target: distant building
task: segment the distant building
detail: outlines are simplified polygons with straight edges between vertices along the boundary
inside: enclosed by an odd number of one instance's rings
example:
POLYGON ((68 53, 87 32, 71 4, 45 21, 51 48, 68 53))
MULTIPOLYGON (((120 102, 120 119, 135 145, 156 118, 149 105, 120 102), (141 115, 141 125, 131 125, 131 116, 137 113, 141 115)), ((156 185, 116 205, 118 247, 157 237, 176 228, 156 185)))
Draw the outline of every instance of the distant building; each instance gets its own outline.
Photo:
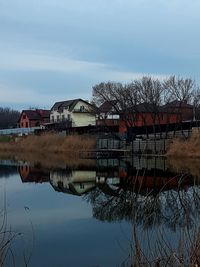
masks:
POLYGON ((178 124, 185 121, 193 121, 193 106, 188 104, 184 102, 177 101, 173 101, 163 106, 155 106, 151 104, 147 103, 142 103, 135 106, 131 109, 125 111, 120 113, 119 132, 121 133, 125 133, 128 127, 143 127, 157 125, 163 125, 178 124))
POLYGON ((67 126, 68 125, 72 127, 81 127, 91 125, 95 125, 96 123, 96 117, 95 113, 94 106, 89 103, 88 102, 81 99, 74 99, 72 100, 71 100, 56 102, 51 109, 50 118, 50 122, 53 123, 61 123, 65 122, 67 126))
POLYGON ((18 122, 20 128, 28 128, 40 126, 46 124, 44 123, 49 123, 50 119, 50 110, 37 109, 35 110, 23 110, 20 115, 18 122))
POLYGON ((115 100, 111 101, 105 101, 98 109, 98 113, 96 123, 96 125, 114 126, 118 126, 119 124, 119 119, 120 117, 118 113, 115 108, 116 102, 115 100))
POLYGON ((193 119, 193 115, 194 107, 186 102, 187 101, 181 101, 175 100, 171 102, 163 106, 163 107, 167 113, 172 113, 177 114, 177 119, 180 121, 192 121, 193 119))

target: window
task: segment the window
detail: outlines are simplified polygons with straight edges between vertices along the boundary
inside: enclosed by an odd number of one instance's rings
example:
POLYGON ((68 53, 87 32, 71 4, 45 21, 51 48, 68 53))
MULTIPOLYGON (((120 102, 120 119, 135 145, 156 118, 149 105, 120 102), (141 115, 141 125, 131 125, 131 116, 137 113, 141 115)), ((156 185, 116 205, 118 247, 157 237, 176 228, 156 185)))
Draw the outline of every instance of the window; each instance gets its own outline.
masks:
POLYGON ((26 122, 26 128, 28 128, 28 122, 26 122))
POLYGON ((70 122, 71 118, 71 115, 69 114, 68 113, 67 118, 70 122))
POLYGON ((80 110, 82 113, 85 109, 85 107, 84 106, 80 106, 80 110))
POLYGON ((66 120, 65 119, 65 115, 62 115, 62 121, 66 120))
POLYGON ((26 115, 24 113, 22 117, 24 118, 22 119, 26 119, 26 115))
POLYGON ((84 189, 85 188, 84 183, 80 183, 80 189, 84 189))
POLYGON ((51 117, 52 122, 54 122, 54 116, 51 117))
POLYGON ((59 115, 57 115, 57 121, 59 121, 59 115))

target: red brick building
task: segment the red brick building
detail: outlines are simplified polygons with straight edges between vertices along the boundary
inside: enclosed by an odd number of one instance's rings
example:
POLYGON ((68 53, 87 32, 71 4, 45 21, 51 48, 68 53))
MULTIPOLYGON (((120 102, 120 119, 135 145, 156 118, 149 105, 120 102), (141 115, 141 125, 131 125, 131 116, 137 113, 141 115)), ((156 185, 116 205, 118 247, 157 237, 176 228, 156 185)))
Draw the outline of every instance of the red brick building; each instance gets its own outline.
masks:
POLYGON ((158 107, 154 107, 153 105, 147 103, 143 103, 138 105, 131 110, 131 109, 127 112, 123 113, 120 115, 119 126, 119 132, 122 134, 126 132, 128 127, 140 127, 144 126, 163 125, 179 123, 185 121, 192 121, 193 119, 193 106, 184 102, 177 101, 173 101, 173 102, 167 104, 163 106, 158 107))
POLYGON ((35 110, 23 110, 20 115, 20 117, 18 121, 20 129, 21 128, 29 128, 39 126, 49 122, 50 120, 50 110, 37 109, 35 110))

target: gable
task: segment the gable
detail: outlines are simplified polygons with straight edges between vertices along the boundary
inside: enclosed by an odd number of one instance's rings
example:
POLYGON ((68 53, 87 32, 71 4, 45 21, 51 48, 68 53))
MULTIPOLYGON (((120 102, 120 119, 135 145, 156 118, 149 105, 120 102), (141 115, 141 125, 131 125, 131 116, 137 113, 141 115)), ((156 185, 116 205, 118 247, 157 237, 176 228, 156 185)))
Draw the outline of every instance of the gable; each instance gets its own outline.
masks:
POLYGON ((81 111, 79 112, 83 111, 81 112, 86 111, 91 112, 92 110, 92 106, 88 103, 85 101, 80 100, 76 102, 74 106, 73 106, 71 111, 73 112, 74 111, 81 111))

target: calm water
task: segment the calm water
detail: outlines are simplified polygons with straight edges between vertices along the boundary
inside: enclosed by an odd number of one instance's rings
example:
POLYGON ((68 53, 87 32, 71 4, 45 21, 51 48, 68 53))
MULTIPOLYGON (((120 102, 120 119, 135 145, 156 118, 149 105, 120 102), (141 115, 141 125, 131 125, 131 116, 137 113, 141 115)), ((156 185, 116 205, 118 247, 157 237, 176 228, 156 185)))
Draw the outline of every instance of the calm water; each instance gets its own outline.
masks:
POLYGON ((10 247, 6 256, 5 263, 9 266, 47 266, 94 267, 131 266, 131 263, 142 263, 152 267, 158 261, 161 267, 168 261, 168 266, 178 266, 180 253, 187 264, 193 263, 197 252, 194 248, 198 241, 198 235, 200 204, 200 193, 198 185, 198 175, 192 175, 190 171, 174 171, 167 163, 165 159, 140 159, 136 158, 125 161, 114 159, 99 160, 92 166, 54 168, 43 168, 40 163, 34 165, 27 162, 17 162, 2 161, 0 167, 1 225, 6 214, 6 222, 4 226, 9 232, 9 238, 14 236, 10 243, 10 247))

